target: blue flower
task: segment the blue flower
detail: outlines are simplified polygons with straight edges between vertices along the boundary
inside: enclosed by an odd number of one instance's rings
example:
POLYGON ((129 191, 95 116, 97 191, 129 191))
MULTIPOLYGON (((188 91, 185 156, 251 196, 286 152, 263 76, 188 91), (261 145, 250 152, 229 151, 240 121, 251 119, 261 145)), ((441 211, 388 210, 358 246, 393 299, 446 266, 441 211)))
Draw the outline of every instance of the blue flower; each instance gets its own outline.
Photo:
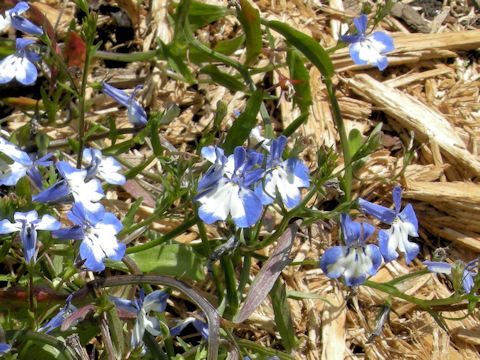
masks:
POLYGON ((7 161, 3 158, 0 158, 0 185, 6 185, 11 186, 16 185, 20 178, 26 175, 27 171, 32 167, 33 163, 28 154, 22 151, 16 146, 4 139, 0 137, 0 152, 12 161, 7 161))
POLYGON ((131 345, 134 349, 141 344, 145 331, 147 331, 154 336, 158 336, 161 335, 161 329, 159 320, 155 317, 147 315, 152 311, 157 312, 164 312, 166 308, 169 294, 163 291, 157 290, 144 297, 144 290, 141 288, 139 299, 129 300, 112 296, 110 298, 116 306, 137 315, 136 322, 133 331, 131 341, 131 345))
POLYGON ((52 331, 60 327, 63 323, 65 319, 77 310, 75 306, 71 304, 72 295, 68 295, 65 306, 61 308, 59 312, 47 323, 38 329, 39 332, 44 332, 48 334, 52 331))
POLYGON ((27 2, 20 1, 13 8, 6 11, 4 16, 0 15, 0 33, 4 32, 11 26, 15 29, 29 34, 38 35, 43 35, 43 30, 39 27, 28 20, 19 15, 22 14, 28 10, 30 6, 27 2))
POLYGON ((28 264, 33 260, 34 264, 36 261, 36 252, 37 230, 46 230, 51 231, 60 229, 61 225, 55 218, 49 215, 43 215, 41 219, 38 218, 38 213, 34 210, 25 213, 19 212, 14 213, 14 218, 15 222, 13 223, 6 219, 0 221, 0 234, 6 234, 20 231, 20 238, 22 242, 25 260, 28 264))
POLYGON ((192 324, 198 332, 199 332, 203 339, 208 340, 209 335, 208 328, 208 324, 205 322, 198 319, 194 317, 189 317, 183 320, 182 320, 176 325, 172 328, 170 330, 170 335, 173 336, 177 336, 185 329, 187 325, 192 324))
POLYGON ((422 262, 427 266, 429 271, 433 272, 438 273, 449 275, 453 282, 456 291, 456 284, 461 282, 463 289, 465 293, 470 293, 474 285, 474 278, 477 274, 478 267, 478 263, 479 259, 475 259, 465 264, 462 260, 457 260, 454 264, 450 264, 445 262, 427 261, 422 262), (456 280, 460 280, 457 282, 456 280))
POLYGON ((323 255, 320 261, 320 266, 324 273, 330 278, 335 279, 344 276, 346 285, 351 286, 359 285, 365 281, 368 275, 375 275, 382 262, 382 257, 377 246, 372 244, 365 244, 366 240, 374 233, 375 229, 371 224, 355 222, 346 214, 341 214, 341 224, 342 234, 345 242, 345 246, 335 246, 327 250, 323 255))
POLYGON ((67 216, 70 221, 76 225, 72 228, 55 230, 52 234, 55 238, 64 239, 82 240, 80 247, 80 258, 85 261, 85 265, 88 270, 100 272, 104 270, 105 266, 103 262, 105 258, 115 261, 119 261, 124 257, 126 245, 118 241, 117 234, 122 230, 123 226, 121 222, 113 214, 102 209, 94 213, 89 212, 81 203, 75 203, 67 216))
POLYGON ((102 156, 101 151, 96 149, 90 148, 85 148, 83 152, 83 159, 87 164, 87 178, 91 178, 97 175, 105 180, 108 184, 121 185, 125 184, 126 180, 124 175, 119 173, 122 168, 120 164, 117 160, 110 156, 102 156))
POLYGON ((390 229, 386 230, 381 230, 378 235, 380 250, 386 262, 396 259, 399 255, 397 249, 405 254, 407 265, 418 255, 420 249, 418 245, 408 240, 409 236, 418 237, 418 222, 415 213, 411 204, 408 204, 401 212, 401 187, 397 186, 392 191, 395 208, 395 210, 384 207, 367 201, 361 198, 357 201, 362 211, 378 219, 384 223, 391 225, 390 229))
POLYGON ((291 158, 287 160, 283 161, 282 156, 287 140, 286 136, 280 136, 279 138, 271 141, 270 150, 270 154, 267 158, 264 181, 256 186, 255 192, 261 200, 263 205, 267 205, 273 202, 278 191, 284 204, 288 208, 292 208, 298 205, 301 200, 300 188, 309 186, 309 170, 302 161, 296 158, 291 158))
POLYGON ((258 221, 262 212, 262 203, 260 199, 250 187, 262 177, 263 170, 255 167, 261 162, 261 155, 254 152, 247 152, 243 147, 236 147, 233 154, 228 157, 224 157, 222 149, 211 147, 202 148, 202 155, 207 159, 214 163, 204 176, 200 181, 198 187, 198 194, 195 199, 201 204, 199 208, 199 216, 205 223, 210 224, 219 220, 226 220, 230 213, 237 227, 242 228, 250 227, 258 221))
POLYGON ((16 53, 8 56, 0 62, 0 84, 6 84, 13 80, 14 78, 23 85, 31 85, 36 81, 38 74, 37 69, 33 62, 40 61, 40 56, 27 48, 36 41, 30 39, 16 38, 16 53))
POLYGON ((62 201, 66 201, 71 194, 76 202, 81 203, 84 208, 90 212, 102 211, 103 207, 99 202, 104 196, 100 181, 97 179, 87 179, 87 170, 76 169, 66 162, 60 160, 56 165, 56 167, 63 179, 32 197, 33 200, 41 203, 50 203, 62 201))
POLYGON ((7 353, 11 350, 11 346, 5 343, 0 343, 0 356, 7 353))
POLYGON ((385 33, 381 32, 375 32, 367 37, 366 33, 368 21, 367 15, 363 14, 353 20, 358 33, 354 35, 347 35, 341 36, 341 40, 350 44, 349 49, 350 54, 355 64, 361 65, 370 64, 376 66, 379 70, 383 70, 387 67, 388 63, 387 57, 384 54, 394 50, 393 39, 385 33))
POLYGON ((144 127, 147 123, 147 116, 145 111, 141 105, 135 100, 135 96, 138 90, 141 89, 141 86, 137 86, 134 90, 130 96, 124 91, 116 88, 104 82, 102 84, 104 93, 111 97, 117 102, 127 108, 128 119, 131 124, 137 127, 144 127))

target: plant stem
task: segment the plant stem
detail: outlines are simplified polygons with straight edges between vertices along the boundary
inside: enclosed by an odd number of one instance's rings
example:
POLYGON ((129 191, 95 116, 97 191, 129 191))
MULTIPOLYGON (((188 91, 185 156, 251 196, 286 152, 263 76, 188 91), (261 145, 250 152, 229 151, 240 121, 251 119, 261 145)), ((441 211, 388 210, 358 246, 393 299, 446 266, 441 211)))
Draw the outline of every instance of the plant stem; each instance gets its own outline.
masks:
MULTIPOLYGON (((181 234, 191 227, 196 224, 198 220, 196 216, 195 216, 185 221, 176 228, 157 239, 150 241, 147 243, 127 248, 126 253, 128 254, 148 250, 181 234)), ((149 225, 159 218, 157 214, 153 214, 153 215, 141 222, 121 232, 121 235, 125 235, 145 226, 149 225)))

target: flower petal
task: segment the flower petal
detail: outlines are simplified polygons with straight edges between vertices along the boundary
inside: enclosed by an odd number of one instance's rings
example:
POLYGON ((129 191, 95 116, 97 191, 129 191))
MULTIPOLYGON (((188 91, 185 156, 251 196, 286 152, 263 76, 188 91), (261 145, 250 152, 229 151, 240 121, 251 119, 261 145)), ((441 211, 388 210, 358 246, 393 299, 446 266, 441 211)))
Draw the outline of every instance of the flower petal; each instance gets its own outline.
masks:
POLYGON ((43 34, 43 32, 42 28, 33 23, 27 19, 19 16, 13 16, 11 22, 12 27, 17 30, 21 31, 25 33, 34 35, 38 35, 38 36, 43 34))
POLYGON ((231 195, 231 214, 234 221, 237 227, 242 228, 250 227, 257 223, 262 213, 262 204, 260 200, 252 190, 241 188, 237 193, 233 192, 231 195))
POLYGON ((9 55, 0 62, 0 84, 4 84, 8 83, 14 79, 16 72, 16 64, 18 57, 15 55, 9 55))
POLYGON ((159 290, 157 290, 145 296, 143 307, 147 313, 150 311, 163 312, 165 311, 167 304, 167 300, 169 296, 167 292, 159 290))
POLYGON ((352 221, 349 215, 345 213, 341 213, 341 226, 343 238, 347 246, 349 246, 356 242, 360 238, 361 234, 361 225, 357 222, 352 221))
POLYGON ((198 211, 199 216, 205 223, 210 224, 219 220, 226 220, 230 211, 232 192, 237 191, 238 193, 238 186, 234 185, 223 178, 219 180, 218 185, 213 188, 196 199, 202 204, 198 211))
POLYGON ((411 224, 408 228, 408 233, 410 236, 417 237, 418 235, 418 221, 414 210, 412 205, 411 204, 407 204, 406 206, 399 215, 399 217, 404 223, 411 224))
POLYGON ((372 216, 378 219, 382 222, 387 224, 391 224, 395 220, 396 214, 394 210, 387 208, 383 206, 372 203, 361 198, 359 198, 358 203, 362 212, 372 216))
POLYGON ((392 238, 389 233, 381 229, 378 234, 378 239, 380 251, 385 261, 385 262, 389 262, 397 258, 398 258, 399 254, 396 250, 398 246, 398 239, 395 237, 392 238))
POLYGON ((34 83, 37 79, 38 73, 36 66, 28 59, 25 57, 18 61, 16 63, 15 76, 18 82, 24 85, 30 85, 34 83))
POLYGON ((161 329, 160 322, 156 317, 150 316, 145 316, 144 322, 146 331, 147 331, 154 336, 158 336, 161 335, 161 329))
POLYGON ((321 258, 320 263, 320 267, 325 274, 330 278, 335 279, 340 277, 345 272, 345 268, 341 262, 340 264, 340 260, 344 258, 346 254, 348 248, 344 246, 335 246, 326 250, 321 258))
POLYGON ((57 230, 61 228, 61 223, 56 219, 52 216, 47 214, 41 218, 40 222, 37 223, 35 227, 39 230, 57 230))
POLYGON ((3 343, 0 343, 0 355, 2 355, 10 351, 11 350, 11 346, 7 344, 3 343))
POLYGON ((431 272, 439 273, 444 274, 450 275, 452 272, 452 265, 448 263, 444 262, 428 261, 424 261, 423 264, 427 266, 427 269, 431 272))
POLYGON ((401 205, 402 194, 402 190, 400 186, 395 186, 392 191, 392 195, 396 212, 397 214, 400 213, 401 205))
POLYGON ((355 26, 359 34, 364 34, 366 31, 368 23, 368 19, 367 15, 363 14, 361 14, 361 15, 353 20, 355 26))
MULTIPOLYGON (((391 36, 383 32, 373 32, 375 33, 371 34, 369 38, 374 41, 380 44, 381 44, 381 48, 380 52, 384 54, 392 51, 395 49, 393 39, 391 36)), ((377 45, 378 48, 380 48, 380 45, 377 45)))
POLYGON ((0 221, 0 234, 8 234, 13 232, 17 232, 21 230, 22 226, 22 224, 20 223, 11 223, 9 220, 5 219, 0 221))

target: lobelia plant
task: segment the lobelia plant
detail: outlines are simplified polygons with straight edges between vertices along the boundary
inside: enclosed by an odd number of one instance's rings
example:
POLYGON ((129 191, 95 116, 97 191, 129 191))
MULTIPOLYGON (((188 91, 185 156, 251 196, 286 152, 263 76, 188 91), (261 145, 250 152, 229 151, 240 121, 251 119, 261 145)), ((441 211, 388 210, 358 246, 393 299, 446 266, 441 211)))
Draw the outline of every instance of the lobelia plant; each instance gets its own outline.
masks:
POLYGON ((127 107, 127 111, 128 117, 129 122, 136 127, 142 127, 146 126, 147 122, 147 117, 146 113, 144 109, 135 99, 136 93, 143 87, 138 86, 134 89, 131 95, 129 95, 124 91, 116 88, 112 86, 105 82, 102 82, 102 88, 103 92, 112 98, 121 105, 127 107))

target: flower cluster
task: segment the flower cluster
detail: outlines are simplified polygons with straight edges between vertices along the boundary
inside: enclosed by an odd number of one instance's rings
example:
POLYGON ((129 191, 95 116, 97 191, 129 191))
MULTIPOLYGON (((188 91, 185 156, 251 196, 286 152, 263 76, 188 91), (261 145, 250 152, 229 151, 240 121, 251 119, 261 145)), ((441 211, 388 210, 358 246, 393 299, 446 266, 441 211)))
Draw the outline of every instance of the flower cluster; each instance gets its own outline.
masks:
POLYGON ((125 176, 119 173, 121 166, 114 158, 102 156, 100 151, 88 148, 84 150, 85 169, 76 169, 67 162, 59 160, 55 165, 62 179, 49 187, 43 190, 43 181, 39 167, 48 167, 54 163, 50 159, 52 155, 48 154, 37 160, 32 160, 31 156, 6 140, 0 137, 0 185, 15 186, 21 178, 28 175, 32 182, 40 191, 32 197, 32 201, 40 203, 50 203, 67 202, 73 200, 74 204, 68 215, 69 220, 75 225, 71 228, 61 229, 60 222, 47 213, 40 217, 35 209, 24 212, 16 212, 13 216, 13 223, 8 219, 0 220, 0 234, 19 232, 23 247, 24 256, 27 263, 35 263, 37 258, 37 230, 52 231, 53 236, 59 239, 81 240, 80 255, 88 270, 101 271, 105 268, 103 259, 121 260, 125 252, 125 245, 118 242, 116 235, 122 228, 122 224, 112 213, 106 212, 100 201, 104 196, 101 182, 97 177, 103 178, 107 183, 116 184, 125 184, 125 176))
POLYGON ((418 222, 413 207, 409 203, 401 212, 401 188, 397 186, 393 189, 394 209, 387 208, 359 198, 358 204, 363 212, 376 218, 382 222, 390 225, 390 229, 381 229, 378 233, 379 246, 372 244, 366 244, 366 240, 372 236, 375 231, 374 227, 367 223, 353 222, 347 214, 341 214, 341 227, 345 245, 332 247, 325 252, 320 261, 320 266, 328 277, 335 279, 343 275, 348 286, 355 286, 364 282, 368 275, 374 275, 378 270, 383 260, 389 262, 399 257, 398 251, 404 254, 408 265, 419 253, 419 246, 409 240, 409 236, 418 236, 418 222))
POLYGON ((203 148, 201 152, 203 157, 213 164, 199 182, 196 199, 200 204, 198 212, 201 219, 208 224, 221 220, 226 220, 230 213, 236 226, 240 228, 250 227, 257 223, 261 216, 264 205, 272 204, 278 197, 286 208, 292 208, 298 205, 301 200, 300 188, 309 187, 309 171, 305 164, 297 158, 282 159, 287 140, 285 136, 281 136, 277 139, 271 140, 266 155, 253 150, 240 147, 236 147, 232 155, 226 156, 221 148, 212 146, 203 148))
MULTIPOLYGON (((31 85, 36 81, 38 74, 37 68, 34 63, 40 61, 40 56, 34 52, 30 50, 31 46, 37 41, 30 39, 16 38, 16 50, 15 54, 9 55, 0 62, 0 84, 5 84, 15 79, 20 83, 24 85, 31 85)), ((31 35, 35 35, 39 36, 43 34, 43 30, 38 26, 34 24, 20 15, 26 12, 30 6, 28 3, 21 1, 13 8, 6 11, 4 15, 0 15, 0 33, 6 31, 11 26, 15 29, 31 35)))

